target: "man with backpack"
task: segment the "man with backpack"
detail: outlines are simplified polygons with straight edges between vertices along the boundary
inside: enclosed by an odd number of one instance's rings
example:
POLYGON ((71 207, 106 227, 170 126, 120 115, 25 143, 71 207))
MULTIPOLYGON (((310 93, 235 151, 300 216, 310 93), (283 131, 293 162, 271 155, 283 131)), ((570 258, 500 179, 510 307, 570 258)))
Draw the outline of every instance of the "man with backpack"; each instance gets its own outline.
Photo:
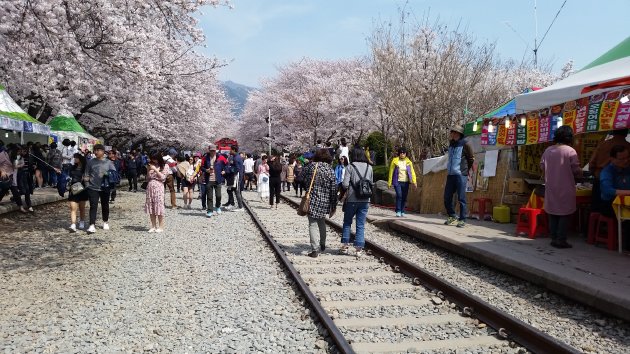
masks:
POLYGON ((372 167, 369 163, 364 150, 356 146, 352 151, 351 157, 353 162, 347 167, 343 178, 342 187, 345 191, 343 206, 344 218, 340 254, 349 254, 349 244, 352 221, 356 216, 356 234, 354 242, 355 254, 357 258, 361 257, 365 254, 363 250, 365 243, 365 223, 370 201, 373 191, 373 172, 372 167))

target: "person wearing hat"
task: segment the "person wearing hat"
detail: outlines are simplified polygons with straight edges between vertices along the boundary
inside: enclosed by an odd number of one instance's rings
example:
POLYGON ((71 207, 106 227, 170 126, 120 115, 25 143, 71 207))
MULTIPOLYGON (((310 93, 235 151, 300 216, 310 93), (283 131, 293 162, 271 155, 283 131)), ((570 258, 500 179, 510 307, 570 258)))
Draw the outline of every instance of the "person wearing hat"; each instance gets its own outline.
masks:
POLYGON ((444 203, 448 216, 445 225, 455 225, 460 228, 465 226, 467 213, 466 206, 466 188, 469 171, 473 167, 474 159, 473 149, 465 138, 464 129, 461 125, 455 125, 450 130, 450 139, 448 151, 447 178, 444 193, 444 203), (456 192, 460 206, 460 212, 458 217, 456 213, 453 204, 453 197, 456 192))
POLYGON ((407 150, 403 147, 399 147, 397 151, 399 156, 393 158, 390 164, 388 178, 388 188, 394 187, 396 194, 396 217, 403 217, 405 214, 405 209, 410 183, 416 188, 416 177, 412 162, 407 156, 407 150))
POLYGON ((110 188, 102 185, 103 179, 110 171, 116 169, 112 161, 105 157, 105 148, 102 144, 94 144, 94 152, 95 158, 89 160, 82 179, 87 183, 86 187, 90 206, 89 217, 89 224, 88 233, 96 233, 95 225, 99 201, 100 200, 102 212, 103 226, 103 230, 109 230, 108 217, 109 219, 109 204, 110 188))

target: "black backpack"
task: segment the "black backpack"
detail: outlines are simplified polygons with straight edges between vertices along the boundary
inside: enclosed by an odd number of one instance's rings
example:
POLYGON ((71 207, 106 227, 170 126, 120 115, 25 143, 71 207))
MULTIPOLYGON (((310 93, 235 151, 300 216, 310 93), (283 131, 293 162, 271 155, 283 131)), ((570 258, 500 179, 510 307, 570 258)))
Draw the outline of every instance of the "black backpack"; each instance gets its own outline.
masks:
MULTIPOLYGON (((368 165, 363 175, 360 179, 357 185, 351 183, 353 187, 358 198, 362 199, 371 198, 373 194, 373 182, 366 179, 367 173, 370 165, 368 165)), ((351 164, 358 176, 361 176, 359 171, 357 167, 353 164, 351 164)))

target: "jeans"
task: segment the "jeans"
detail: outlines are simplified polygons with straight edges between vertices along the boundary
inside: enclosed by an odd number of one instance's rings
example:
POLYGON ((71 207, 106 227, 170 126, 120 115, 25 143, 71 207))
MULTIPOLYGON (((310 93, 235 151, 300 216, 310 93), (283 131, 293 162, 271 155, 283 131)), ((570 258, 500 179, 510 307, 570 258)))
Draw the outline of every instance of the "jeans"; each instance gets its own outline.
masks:
POLYGON ((398 182, 398 184, 394 186, 396 194, 396 212, 404 212, 406 204, 409 188, 409 182, 398 182))
POLYGON ((313 218, 310 216, 308 216, 309 228, 309 232, 311 247, 313 251, 319 251, 318 246, 325 246, 326 242, 326 227, 325 218, 313 218))
POLYGON ((48 185, 51 186, 56 186, 57 184, 57 174, 55 170, 50 169, 48 172, 48 185))
POLYGON ((572 216, 570 215, 556 215, 548 214, 550 234, 553 242, 566 242, 567 236, 567 228, 572 216))
POLYGON ((273 205, 274 195, 276 200, 276 204, 279 204, 282 182, 280 178, 278 177, 270 177, 269 187, 270 189, 270 196, 269 201, 270 205, 273 205))
POLYGON ((301 183, 296 180, 294 180, 293 185, 295 192, 296 196, 298 196, 298 188, 299 190, 299 196, 301 197, 303 193, 303 187, 301 183))
POLYGON ((369 204, 368 202, 347 202, 344 208, 344 216, 342 237, 341 242, 345 244, 349 243, 352 221, 356 214, 356 231, 355 235, 354 246, 358 248, 363 248, 365 244, 364 234, 366 217, 368 212, 369 204))
POLYGON ((466 208, 466 192, 467 176, 453 175, 448 175, 446 180, 446 184, 444 192, 444 205, 446 209, 447 213, 450 217, 456 217, 456 213, 453 204, 453 195, 457 192, 458 200, 460 205, 460 209, 459 220, 464 221, 466 220, 467 211, 466 208))
POLYGON ((291 184, 293 183, 286 181, 284 183, 283 190, 286 189, 286 191, 290 191, 291 189, 291 184))
POLYGON ((133 170, 135 171, 129 171, 127 172, 127 176, 129 184, 129 191, 133 191, 131 190, 137 191, 137 184, 138 176, 137 171, 133 170))
POLYGON ((102 216, 103 222, 108 222, 109 212, 109 196, 110 192, 109 189, 104 189, 100 191, 89 189, 87 189, 90 207, 89 212, 89 225, 95 225, 97 214, 99 199, 101 204, 102 212, 102 216))
POLYGON ((208 212, 212 211, 213 199, 213 193, 216 200, 214 204, 216 209, 221 207, 221 185, 214 181, 209 181, 206 185, 205 189, 206 199, 206 207, 208 212))
POLYGON ((117 195, 116 190, 114 187, 111 191, 110 195, 110 199, 111 201, 115 201, 116 195, 117 195))

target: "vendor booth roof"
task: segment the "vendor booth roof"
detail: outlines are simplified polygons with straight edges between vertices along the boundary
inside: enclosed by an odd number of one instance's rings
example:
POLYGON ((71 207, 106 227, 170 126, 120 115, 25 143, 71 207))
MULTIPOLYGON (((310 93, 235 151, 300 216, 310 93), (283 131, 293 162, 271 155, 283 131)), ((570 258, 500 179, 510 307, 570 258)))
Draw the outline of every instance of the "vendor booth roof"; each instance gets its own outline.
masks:
POLYGON ((521 113, 555 105, 568 101, 601 93, 615 87, 630 86, 630 36, 616 46, 576 73, 541 90, 520 95, 516 97, 516 111, 521 113))
POLYGON ((10 96, 4 88, 5 87, 0 86, 0 115, 10 118, 23 121, 34 123, 39 123, 36 119, 27 114, 10 96))
POLYGON ((87 133, 85 129, 81 126, 73 116, 65 115, 58 115, 51 120, 48 124, 53 131, 61 131, 83 133, 87 133))
MULTIPOLYGON (((516 102, 514 97, 512 99, 498 107, 487 113, 479 117, 475 120, 479 123, 484 119, 497 118, 503 117, 516 114, 516 102)), ((473 132, 474 122, 468 122, 465 127, 465 134, 466 136, 478 134, 481 134, 481 129, 476 129, 478 130, 473 132)), ((536 87, 525 89, 524 93, 535 91, 541 89, 536 87)), ((478 124, 478 127, 482 125, 478 124)))

